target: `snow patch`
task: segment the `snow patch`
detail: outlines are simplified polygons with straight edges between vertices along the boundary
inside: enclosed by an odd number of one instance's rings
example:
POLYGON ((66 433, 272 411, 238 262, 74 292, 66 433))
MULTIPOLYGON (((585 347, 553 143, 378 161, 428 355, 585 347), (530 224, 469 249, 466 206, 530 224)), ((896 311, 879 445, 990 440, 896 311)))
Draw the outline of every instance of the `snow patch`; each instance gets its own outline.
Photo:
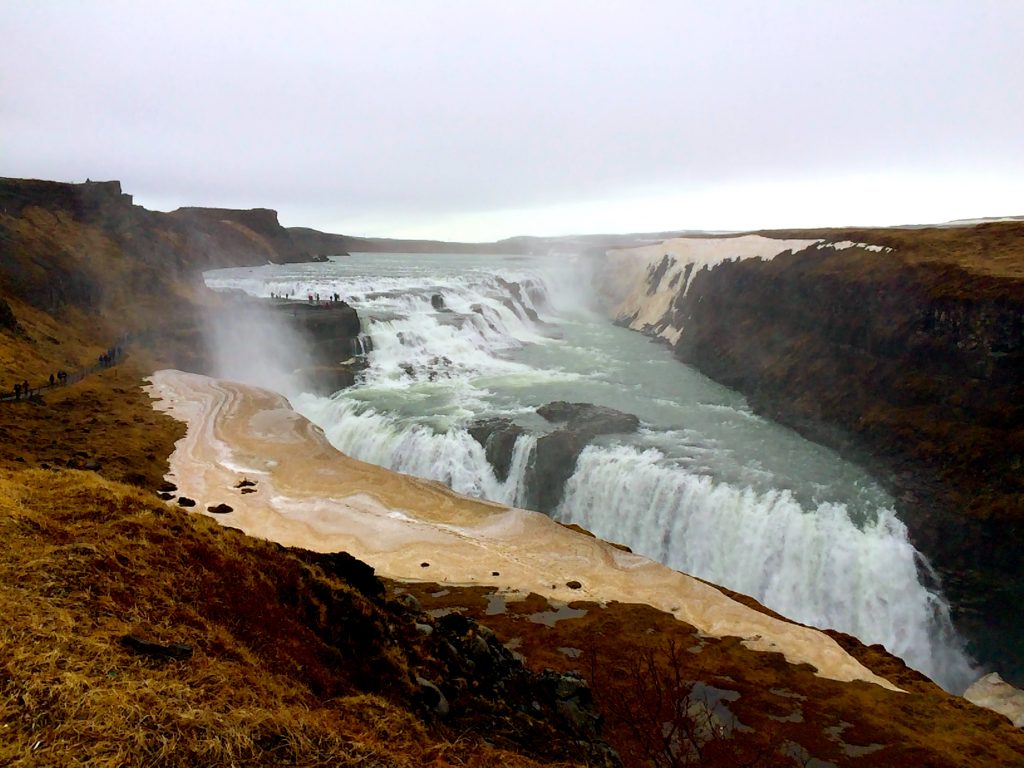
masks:
POLYGON ((619 320, 629 320, 629 326, 635 330, 652 332, 674 344, 684 329, 672 325, 670 313, 672 303, 677 295, 686 295, 700 270, 712 269, 723 263, 755 258, 768 261, 783 253, 800 251, 815 245, 820 245, 820 240, 796 239, 783 240, 756 235, 746 235, 735 237, 709 238, 682 237, 666 240, 652 245, 608 250, 599 288, 611 302, 613 316, 619 320), (653 276, 658 273, 662 275, 656 284, 651 283, 653 276))

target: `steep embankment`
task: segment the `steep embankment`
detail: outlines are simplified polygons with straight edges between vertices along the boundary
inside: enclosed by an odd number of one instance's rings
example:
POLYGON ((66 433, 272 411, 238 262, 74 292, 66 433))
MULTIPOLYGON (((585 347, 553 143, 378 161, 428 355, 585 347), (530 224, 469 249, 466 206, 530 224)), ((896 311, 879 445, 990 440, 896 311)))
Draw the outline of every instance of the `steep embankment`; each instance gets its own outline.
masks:
POLYGON ((164 363, 190 370, 208 370, 200 328, 205 310, 221 307, 225 302, 203 286, 201 272, 209 268, 307 260, 310 255, 297 245, 271 209, 240 210, 184 208, 168 214, 150 211, 133 204, 131 196, 122 193, 119 182, 66 183, 0 178, 0 326, 19 331, 5 347, 6 359, 0 361, 0 381, 7 389, 15 379, 47 374, 58 367, 72 369, 85 365, 124 332, 145 335, 151 344, 158 344, 164 363), (42 356, 50 362, 41 368, 33 363, 42 356))
POLYGON ((616 319, 634 328, 667 339, 678 358, 746 394, 755 409, 847 454, 870 467, 892 490, 914 541, 939 569, 959 625, 971 640, 971 649, 984 661, 1024 683, 1024 654, 1018 608, 1024 596, 1024 563, 1018 543, 1024 519, 1024 481, 1020 472, 1024 441, 1024 225, 1013 221, 963 228, 769 233, 767 237, 670 240, 659 246, 610 252, 598 277, 616 319))

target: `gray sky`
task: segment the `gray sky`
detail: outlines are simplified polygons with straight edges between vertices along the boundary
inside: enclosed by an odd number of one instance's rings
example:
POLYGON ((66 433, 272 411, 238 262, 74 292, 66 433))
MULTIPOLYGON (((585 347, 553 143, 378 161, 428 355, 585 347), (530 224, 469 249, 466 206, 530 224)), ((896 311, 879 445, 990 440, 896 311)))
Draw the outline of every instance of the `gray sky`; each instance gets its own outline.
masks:
POLYGON ((146 207, 166 210, 182 205, 277 208, 284 223, 358 234, 487 239, 517 234, 904 223, 1024 213, 1024 0, 786 0, 466 2, 73 2, 0 0, 0 175, 77 181, 115 178, 146 207))

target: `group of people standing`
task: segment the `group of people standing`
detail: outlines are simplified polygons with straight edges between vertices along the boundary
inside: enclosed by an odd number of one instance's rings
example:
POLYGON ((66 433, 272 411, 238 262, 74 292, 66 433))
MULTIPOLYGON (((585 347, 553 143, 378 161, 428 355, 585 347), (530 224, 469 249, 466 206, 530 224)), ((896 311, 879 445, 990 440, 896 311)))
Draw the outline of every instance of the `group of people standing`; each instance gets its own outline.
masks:
POLYGON ((104 367, 109 367, 115 363, 120 357, 122 353, 122 349, 119 345, 115 345, 99 356, 98 359, 99 364, 104 367))
MULTIPOLYGON (((26 380, 24 380, 20 383, 15 383, 13 388, 15 400, 28 399, 33 391, 26 380)), ((66 385, 67 381, 68 375, 65 371, 59 370, 56 374, 52 373, 49 376, 49 386, 52 387, 59 383, 61 385, 66 385)))
MULTIPOLYGON (((34 391, 58 385, 65 386, 68 382, 68 374, 62 369, 55 373, 51 373, 48 378, 48 385, 44 384, 34 390, 30 388, 27 379, 15 384, 13 388, 13 400, 28 399, 34 391)), ((98 356, 97 361, 100 367, 107 368, 119 362, 123 355, 122 345, 118 344, 113 346, 98 356)), ((11 395, 7 395, 0 398, 1 399, 9 399, 11 395)))
MULTIPOLYGON (((308 303, 316 303, 318 304, 322 301, 319 293, 308 293, 308 303)), ((335 303, 341 301, 340 293, 333 293, 330 297, 326 298, 328 302, 335 303)))

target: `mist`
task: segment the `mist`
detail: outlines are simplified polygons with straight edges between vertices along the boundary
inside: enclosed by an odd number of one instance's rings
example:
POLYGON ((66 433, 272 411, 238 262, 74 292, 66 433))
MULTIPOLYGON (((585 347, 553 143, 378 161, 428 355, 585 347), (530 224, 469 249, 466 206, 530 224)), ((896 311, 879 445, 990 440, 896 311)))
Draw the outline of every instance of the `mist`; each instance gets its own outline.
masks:
POLYGON ((312 368, 314 360, 308 341, 288 319, 285 314, 286 310, 274 307, 264 300, 229 295, 221 306, 205 309, 203 313, 203 335, 211 365, 211 374, 215 377, 275 391, 286 396, 296 395, 302 388, 302 370, 312 368))

